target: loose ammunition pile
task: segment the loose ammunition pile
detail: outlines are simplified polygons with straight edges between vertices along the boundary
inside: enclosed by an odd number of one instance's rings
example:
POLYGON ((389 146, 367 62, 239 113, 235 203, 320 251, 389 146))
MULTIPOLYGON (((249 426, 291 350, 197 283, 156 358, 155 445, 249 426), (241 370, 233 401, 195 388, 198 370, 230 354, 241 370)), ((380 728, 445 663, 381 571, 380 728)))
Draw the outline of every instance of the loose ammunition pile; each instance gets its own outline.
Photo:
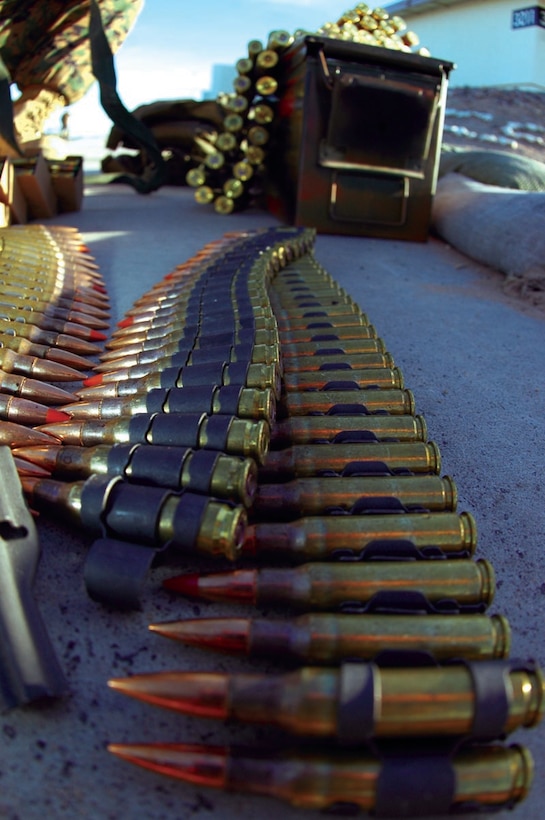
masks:
MULTIPOLYGON (((218 214, 228 214, 260 202, 263 196, 264 182, 267 172, 267 155, 272 146, 274 151, 274 130, 279 118, 289 113, 282 110, 281 100, 283 87, 282 55, 296 39, 308 32, 297 31, 292 35, 283 29, 270 32, 265 44, 259 40, 251 40, 248 44, 248 54, 236 62, 236 76, 233 81, 233 90, 219 95, 217 101, 224 109, 223 131, 195 138, 195 155, 201 157, 186 175, 186 183, 195 189, 194 198, 198 204, 211 205, 218 214)), ((408 52, 416 51, 420 40, 415 33, 407 30, 405 22, 398 16, 391 16, 382 8, 371 8, 365 3, 358 3, 355 8, 342 14, 336 22, 326 22, 316 33, 332 38, 408 52)), ((429 56, 428 50, 420 48, 417 53, 429 56)))
POLYGON ((476 524, 469 512, 458 513, 454 480, 441 474, 441 457, 390 354, 363 312, 321 267, 312 254, 314 232, 307 229, 282 228, 226 235, 172 272, 136 303, 106 345, 107 351, 74 400, 62 408, 72 418, 38 426, 55 440, 54 445, 17 448, 15 453, 51 473, 53 478, 26 477, 22 485, 35 509, 62 511, 97 539, 88 556, 86 582, 92 596, 128 607, 155 556, 194 554, 240 562, 233 570, 177 575, 164 583, 169 592, 190 598, 274 608, 269 617, 202 618, 150 624, 152 632, 195 646, 278 661, 278 673, 155 672, 110 680, 110 687, 143 701, 193 715, 275 727, 298 742, 288 750, 234 749, 188 744, 110 744, 111 752, 138 765, 193 783, 275 796, 306 809, 357 809, 394 817, 512 806, 524 798, 531 784, 533 761, 526 747, 501 743, 512 730, 536 725, 543 715, 545 687, 541 671, 534 663, 510 660, 510 627, 503 614, 487 614, 495 592, 494 570, 486 559, 475 560, 476 524))

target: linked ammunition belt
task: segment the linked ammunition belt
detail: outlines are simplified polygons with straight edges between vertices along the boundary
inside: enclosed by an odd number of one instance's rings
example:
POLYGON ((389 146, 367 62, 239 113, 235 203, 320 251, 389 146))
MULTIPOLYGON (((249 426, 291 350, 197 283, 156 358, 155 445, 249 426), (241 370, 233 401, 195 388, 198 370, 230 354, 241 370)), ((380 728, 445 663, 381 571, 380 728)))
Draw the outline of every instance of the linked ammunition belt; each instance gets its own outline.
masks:
MULTIPOLYGON (((195 137, 192 153, 194 164, 186 174, 186 183, 194 189, 194 198, 198 204, 211 207, 217 214, 231 214, 263 199, 270 149, 275 143, 275 131, 282 117, 292 113, 285 110, 294 104, 282 100, 287 85, 283 55, 298 36, 304 36, 306 32, 296 32, 293 36, 286 30, 271 31, 265 44, 258 39, 248 42, 248 54, 236 62, 232 91, 218 95, 217 100, 223 111, 223 124, 218 131, 195 137)), ((334 21, 324 23, 315 33, 359 44, 430 56, 428 50, 419 46, 419 38, 413 31, 409 31, 404 20, 380 7, 372 8, 364 4, 358 4, 334 21)))
POLYGON ((537 725, 543 714, 544 677, 535 664, 509 660, 510 628, 504 615, 487 613, 494 596, 494 571, 488 560, 475 560, 476 524, 469 512, 457 512, 457 491, 451 477, 441 475, 441 458, 400 372, 367 318, 311 254, 315 234, 311 230, 280 228, 225 236, 170 273, 137 302, 108 341, 99 365, 70 402, 57 403, 59 418, 28 424, 29 439, 14 434, 22 486, 33 509, 60 511, 97 538, 87 556, 84 580, 95 599, 126 608, 138 605, 139 590, 154 562, 188 554, 238 561, 233 570, 177 575, 164 584, 173 593, 210 600, 296 609, 291 617, 206 618, 151 624, 153 632, 193 645, 277 659, 281 667, 277 674, 150 673, 109 681, 112 687, 137 698, 184 712, 276 726, 296 736, 316 738, 316 748, 272 754, 174 744, 110 744, 114 755, 176 777, 280 796, 298 806, 311 808, 356 807, 385 817, 512 806, 524 797, 531 783, 532 759, 525 747, 498 742, 515 729, 537 725))

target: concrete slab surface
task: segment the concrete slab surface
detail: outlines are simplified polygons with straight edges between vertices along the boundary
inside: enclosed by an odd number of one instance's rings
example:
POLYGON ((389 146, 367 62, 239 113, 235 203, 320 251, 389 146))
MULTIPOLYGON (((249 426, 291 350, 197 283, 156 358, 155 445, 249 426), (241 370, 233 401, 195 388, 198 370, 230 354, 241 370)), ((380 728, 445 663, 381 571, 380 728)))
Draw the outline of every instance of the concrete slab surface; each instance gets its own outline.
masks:
MULTIPOLYGON (((502 294, 502 275, 476 264, 437 239, 419 243, 321 235, 316 239, 315 257, 365 310, 415 395, 418 412, 427 419, 429 438, 440 445, 444 473, 452 476, 459 490, 459 508, 474 514, 480 531, 476 557, 487 557, 495 567, 498 588, 492 611, 507 615, 512 629, 511 657, 532 658, 545 667, 544 479, 545 471, 545 315, 502 294)), ((322 816, 289 807, 273 799, 232 794, 180 783, 130 766, 105 752, 107 742, 156 741, 220 743, 261 742, 269 733, 179 715, 138 703, 106 688, 109 677, 170 669, 232 670, 273 669, 272 663, 220 656, 175 644, 147 631, 150 622, 203 615, 249 613, 247 609, 201 604, 170 596, 161 587, 162 579, 172 574, 172 567, 159 567, 151 573, 143 591, 141 611, 119 612, 89 600, 83 583, 83 563, 90 538, 42 515, 38 523, 43 552, 34 592, 70 687, 69 697, 46 706, 15 709, 0 715, 0 816, 9 820, 96 820, 185 820, 192 817, 250 820, 281 815, 287 820, 322 816)), ((143 198, 123 186, 87 186, 82 212, 60 216, 49 222, 77 226, 101 268, 111 299, 112 323, 119 320, 136 299, 173 268, 228 231, 278 224, 270 214, 253 210, 222 218, 193 203, 190 190, 166 188, 143 198)), ((545 725, 515 733, 509 740, 527 745, 536 760, 536 777, 529 797, 512 812, 503 810, 496 817, 543 820, 545 800, 545 725)), ((200 566, 199 561, 180 561, 179 571, 200 566)))

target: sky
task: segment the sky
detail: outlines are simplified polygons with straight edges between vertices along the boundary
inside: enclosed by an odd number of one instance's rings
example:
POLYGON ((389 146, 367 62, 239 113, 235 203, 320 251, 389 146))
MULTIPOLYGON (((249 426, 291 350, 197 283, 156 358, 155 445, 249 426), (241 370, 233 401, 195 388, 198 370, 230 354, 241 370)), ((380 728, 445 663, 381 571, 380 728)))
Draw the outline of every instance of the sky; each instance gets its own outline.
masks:
MULTIPOLYGON (((145 0, 143 9, 121 48, 114 57, 119 97, 130 111, 143 104, 165 99, 201 99, 211 84, 212 66, 218 64, 233 66, 240 57, 246 56, 247 43, 253 39, 265 41, 272 30, 284 29, 292 33, 298 29, 314 31, 327 21, 335 20, 345 11, 356 5, 343 0, 337 5, 328 0, 205 0, 188 2, 184 0, 145 0)), ((108 134, 112 124, 100 106, 96 82, 83 99, 70 107, 70 134, 74 137, 108 134)), ((58 125, 55 121, 47 130, 54 130, 58 125)))

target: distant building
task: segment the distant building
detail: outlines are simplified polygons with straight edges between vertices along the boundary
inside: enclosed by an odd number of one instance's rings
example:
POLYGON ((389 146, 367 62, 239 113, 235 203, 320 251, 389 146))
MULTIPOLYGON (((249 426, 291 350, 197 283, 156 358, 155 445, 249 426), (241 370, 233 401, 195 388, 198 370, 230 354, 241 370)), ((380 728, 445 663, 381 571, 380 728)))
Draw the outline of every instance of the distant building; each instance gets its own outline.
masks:
POLYGON ((214 99, 222 92, 233 92, 233 81, 237 74, 236 65, 218 64, 212 65, 211 87, 203 92, 202 99, 214 99))
POLYGON ((545 5, 519 0, 402 0, 386 6, 389 15, 400 15, 420 39, 421 45, 427 47, 434 58, 452 61, 457 66, 450 76, 450 87, 516 85, 545 92, 545 5))

